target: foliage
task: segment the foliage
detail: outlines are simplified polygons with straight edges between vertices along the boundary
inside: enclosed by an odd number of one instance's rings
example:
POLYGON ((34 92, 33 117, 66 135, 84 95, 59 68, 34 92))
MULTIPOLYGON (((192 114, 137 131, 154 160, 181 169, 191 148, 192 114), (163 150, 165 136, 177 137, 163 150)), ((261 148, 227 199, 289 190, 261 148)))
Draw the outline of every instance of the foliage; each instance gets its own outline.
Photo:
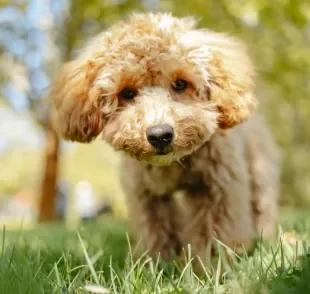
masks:
POLYGON ((19 191, 21 182, 24 188, 39 188, 39 182, 42 165, 42 159, 41 155, 33 152, 28 151, 12 150, 7 150, 0 158, 0 165, 7 168, 1 169, 0 174, 0 196, 5 193, 7 193, 7 195, 11 195, 19 191))

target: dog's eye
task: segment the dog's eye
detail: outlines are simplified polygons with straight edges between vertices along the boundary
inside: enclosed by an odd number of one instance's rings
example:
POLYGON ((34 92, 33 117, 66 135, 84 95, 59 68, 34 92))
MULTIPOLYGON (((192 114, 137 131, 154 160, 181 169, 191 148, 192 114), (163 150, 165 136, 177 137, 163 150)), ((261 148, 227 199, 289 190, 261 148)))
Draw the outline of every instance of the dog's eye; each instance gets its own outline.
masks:
POLYGON ((134 99, 137 94, 137 91, 133 89, 129 88, 124 88, 119 94, 120 97, 126 100, 130 100, 134 99))
POLYGON ((173 89, 177 92, 181 92, 185 90, 186 89, 188 85, 187 81, 180 79, 178 79, 173 83, 172 84, 173 89))

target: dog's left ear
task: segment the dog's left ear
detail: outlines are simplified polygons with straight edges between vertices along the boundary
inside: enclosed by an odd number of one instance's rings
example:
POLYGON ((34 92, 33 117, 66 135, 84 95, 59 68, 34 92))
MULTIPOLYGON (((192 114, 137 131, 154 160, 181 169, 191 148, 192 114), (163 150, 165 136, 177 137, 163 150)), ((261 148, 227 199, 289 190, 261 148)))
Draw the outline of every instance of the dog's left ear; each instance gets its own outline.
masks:
POLYGON ((215 102, 220 113, 219 124, 220 128, 228 128, 240 123, 250 117, 256 109, 258 104, 254 92, 254 74, 255 76, 254 68, 247 52, 245 45, 239 41, 227 35, 205 31, 203 33, 204 47, 208 56, 208 61, 206 66, 206 70, 208 78, 208 90, 210 95, 209 99, 215 102))
POLYGON ((65 64, 63 69, 59 74, 52 84, 50 95, 50 99, 52 111, 52 124, 59 135, 66 140, 82 142, 89 142, 99 135, 104 126, 104 117, 101 111, 104 103, 102 93, 103 89, 97 86, 95 82, 100 70, 103 66, 102 57, 102 53, 96 55, 96 52, 91 55, 84 54, 78 57, 74 60, 65 64))

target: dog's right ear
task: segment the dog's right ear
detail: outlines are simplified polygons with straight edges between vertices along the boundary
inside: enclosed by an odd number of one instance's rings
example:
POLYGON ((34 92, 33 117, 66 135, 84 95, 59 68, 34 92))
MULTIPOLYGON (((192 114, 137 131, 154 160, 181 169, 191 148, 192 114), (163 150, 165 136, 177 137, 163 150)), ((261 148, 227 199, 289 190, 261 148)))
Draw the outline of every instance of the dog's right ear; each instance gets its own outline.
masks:
POLYGON ((52 107, 52 122, 55 129, 60 136, 67 140, 82 142, 89 142, 99 135, 103 128, 104 124, 104 118, 101 110, 103 105, 102 90, 94 83, 98 75, 100 70, 103 66, 101 57, 95 55, 89 56, 84 55, 73 61, 67 63, 60 74, 55 80, 52 85, 50 96, 52 107))

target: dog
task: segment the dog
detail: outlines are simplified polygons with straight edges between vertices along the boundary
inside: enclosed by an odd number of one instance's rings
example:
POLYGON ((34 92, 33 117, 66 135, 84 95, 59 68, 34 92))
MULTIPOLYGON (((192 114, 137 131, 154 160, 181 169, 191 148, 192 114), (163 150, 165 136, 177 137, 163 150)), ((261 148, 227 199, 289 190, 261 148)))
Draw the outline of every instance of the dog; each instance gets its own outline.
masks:
POLYGON ((140 243, 141 250, 148 250, 152 257, 159 253, 164 260, 179 255, 190 245, 192 255, 204 260, 217 253, 217 240, 236 251, 250 248, 257 237, 271 238, 275 233, 277 226, 280 173, 280 152, 263 118, 256 113, 258 104, 255 94, 255 70, 245 45, 240 41, 226 34, 198 28, 195 19, 190 17, 177 18, 167 13, 132 13, 128 19, 119 22, 94 38, 81 50, 76 58, 66 63, 52 85, 51 96, 53 111, 53 124, 60 136, 66 140, 89 143, 99 135, 117 151, 122 151, 123 155, 121 174, 121 183, 126 195, 131 226, 136 238, 140 243))

